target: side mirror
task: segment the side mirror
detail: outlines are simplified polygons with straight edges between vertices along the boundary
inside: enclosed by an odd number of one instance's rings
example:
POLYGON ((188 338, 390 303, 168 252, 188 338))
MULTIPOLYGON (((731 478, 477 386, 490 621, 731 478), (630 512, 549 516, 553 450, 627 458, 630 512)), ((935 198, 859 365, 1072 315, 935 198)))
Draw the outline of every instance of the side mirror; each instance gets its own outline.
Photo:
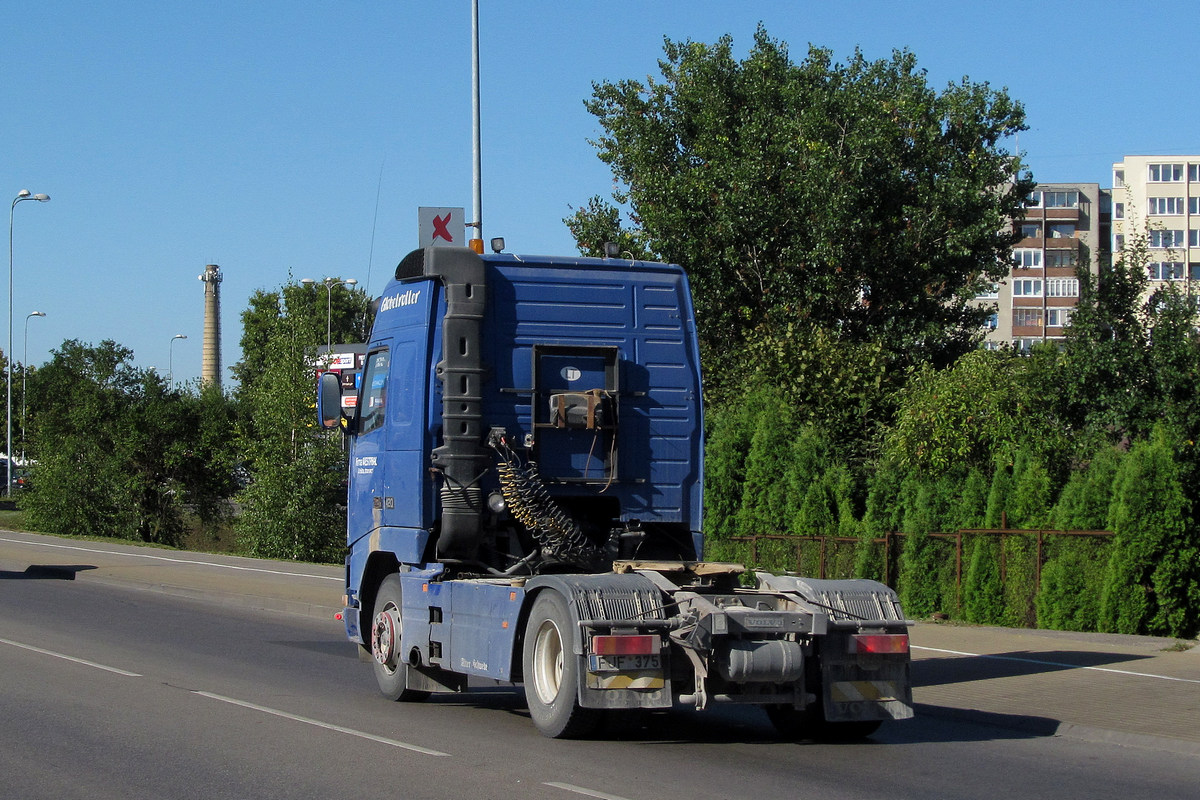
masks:
POLYGON ((337 373, 325 372, 320 375, 317 394, 317 409, 320 427, 324 429, 335 429, 340 427, 343 415, 342 408, 342 394, 340 377, 337 373))

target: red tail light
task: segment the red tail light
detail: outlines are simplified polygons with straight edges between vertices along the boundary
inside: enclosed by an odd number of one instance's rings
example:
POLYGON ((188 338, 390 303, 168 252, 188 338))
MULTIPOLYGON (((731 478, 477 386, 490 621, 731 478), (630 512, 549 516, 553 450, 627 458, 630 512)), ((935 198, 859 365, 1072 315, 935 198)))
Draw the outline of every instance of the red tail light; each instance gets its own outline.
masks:
POLYGON ((907 634, 861 634, 851 636, 849 642, 849 652, 861 654, 882 654, 886 655, 905 654, 909 653, 909 638, 907 634))
POLYGON ((592 652, 599 655, 650 655, 660 653, 660 638, 655 635, 597 635, 592 637, 592 652))

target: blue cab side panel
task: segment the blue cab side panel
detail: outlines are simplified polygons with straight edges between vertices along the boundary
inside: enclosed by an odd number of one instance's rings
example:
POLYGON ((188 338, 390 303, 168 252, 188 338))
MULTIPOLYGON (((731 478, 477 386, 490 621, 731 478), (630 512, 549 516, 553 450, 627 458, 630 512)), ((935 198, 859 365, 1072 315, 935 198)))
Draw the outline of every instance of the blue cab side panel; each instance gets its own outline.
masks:
POLYGON ((429 452, 434 432, 430 424, 430 385, 437 383, 432 379, 436 299, 432 282, 403 289, 393 284, 381 304, 363 372, 363 385, 359 394, 358 431, 351 444, 348 504, 348 529, 350 588, 356 590, 369 553, 381 550, 393 553, 401 563, 421 563, 435 512, 431 483, 427 474, 429 452))
POLYGON ((421 655, 421 662, 454 672, 506 681, 512 680, 512 655, 525 593, 524 588, 501 582, 467 581, 460 580, 436 581, 438 569, 401 573, 403 598, 404 638, 406 651, 417 650, 421 655))

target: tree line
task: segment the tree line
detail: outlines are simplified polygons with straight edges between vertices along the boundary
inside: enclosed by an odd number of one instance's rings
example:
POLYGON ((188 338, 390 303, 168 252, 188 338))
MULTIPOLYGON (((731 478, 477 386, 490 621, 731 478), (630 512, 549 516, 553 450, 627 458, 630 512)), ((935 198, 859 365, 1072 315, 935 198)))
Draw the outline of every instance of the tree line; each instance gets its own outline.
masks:
POLYGON ((345 456, 340 438, 318 431, 312 405, 318 346, 328 331, 333 344, 363 341, 371 323, 366 293, 337 285, 327 288, 290 281, 278 290, 255 292, 243 314, 242 360, 232 369, 240 382, 232 393, 213 385, 175 384, 153 370, 133 366, 133 351, 113 341, 91 344, 69 339, 52 352, 49 363, 24 370, 26 416, 19 429, 29 463, 30 488, 19 491, 16 498, 30 528, 47 532, 123 538, 170 546, 182 546, 192 531, 203 541, 255 556, 334 563, 341 560, 344 546, 345 456))

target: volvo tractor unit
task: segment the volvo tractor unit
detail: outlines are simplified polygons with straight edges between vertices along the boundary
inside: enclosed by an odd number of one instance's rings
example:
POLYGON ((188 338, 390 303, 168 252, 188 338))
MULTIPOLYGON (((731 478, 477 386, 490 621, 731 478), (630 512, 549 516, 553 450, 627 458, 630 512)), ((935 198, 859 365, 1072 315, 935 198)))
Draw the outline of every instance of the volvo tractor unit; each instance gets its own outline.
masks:
POLYGON ((361 647, 384 696, 412 702, 436 692, 468 692, 473 678, 523 684, 532 722, 549 737, 588 736, 603 717, 645 709, 743 704, 759 705, 786 737, 863 736, 885 721, 912 716, 907 622, 894 592, 880 583, 746 572, 741 565, 705 561, 702 539, 703 427, 699 354, 688 280, 680 266, 627 260, 479 254, 468 248, 434 247, 404 257, 378 303, 357 394, 344 398, 337 374, 321 376, 318 403, 323 426, 343 430, 349 442, 348 535, 344 621, 347 636, 361 647))

